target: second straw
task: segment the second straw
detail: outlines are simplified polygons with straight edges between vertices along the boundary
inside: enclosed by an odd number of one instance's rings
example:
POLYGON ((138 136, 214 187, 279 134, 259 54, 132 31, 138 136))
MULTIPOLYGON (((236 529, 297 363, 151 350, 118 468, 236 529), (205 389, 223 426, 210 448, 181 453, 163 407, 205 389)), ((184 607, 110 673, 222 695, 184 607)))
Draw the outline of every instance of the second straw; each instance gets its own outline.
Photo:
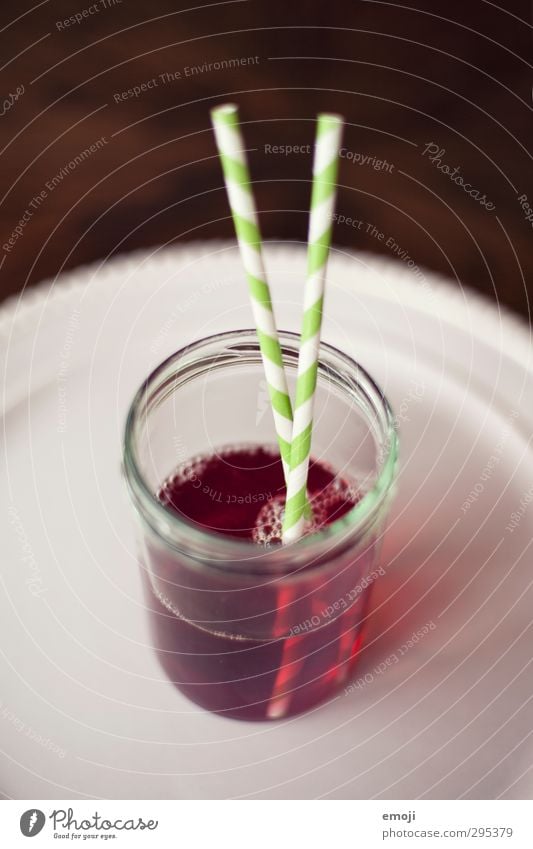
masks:
POLYGON ((318 116, 313 167, 313 179, 308 239, 307 274, 304 293, 304 308, 300 342, 289 472, 287 483, 287 494, 283 526, 283 542, 296 541, 304 533, 307 501, 306 490, 312 435, 314 402, 317 379, 326 272, 331 240, 336 193, 339 153, 343 124, 342 116, 324 113, 318 116))

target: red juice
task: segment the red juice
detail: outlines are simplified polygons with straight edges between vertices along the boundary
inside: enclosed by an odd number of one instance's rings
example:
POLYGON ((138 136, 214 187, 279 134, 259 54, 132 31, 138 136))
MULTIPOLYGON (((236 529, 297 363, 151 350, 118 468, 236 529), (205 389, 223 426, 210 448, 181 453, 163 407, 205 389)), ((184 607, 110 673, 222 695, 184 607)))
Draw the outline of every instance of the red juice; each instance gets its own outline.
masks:
MULTIPOLYGON (((147 569, 143 569, 153 639, 161 662, 171 681, 194 702, 213 712, 244 719, 275 719, 297 713, 326 697, 349 676, 361 639, 361 631, 369 596, 368 576, 374 562, 373 541, 355 557, 347 553, 333 578, 310 566, 303 581, 293 584, 263 576, 244 584, 221 569, 217 580, 217 563, 207 577, 200 566, 192 578, 154 544, 146 552, 147 569)), ((157 495, 164 507, 213 534, 256 543, 258 555, 280 543, 282 510, 285 490, 282 465, 278 454, 259 447, 230 448, 183 464, 161 487, 157 495)), ((308 532, 319 530, 347 513, 360 499, 356 489, 325 464, 311 461, 307 486, 314 514, 308 532)))

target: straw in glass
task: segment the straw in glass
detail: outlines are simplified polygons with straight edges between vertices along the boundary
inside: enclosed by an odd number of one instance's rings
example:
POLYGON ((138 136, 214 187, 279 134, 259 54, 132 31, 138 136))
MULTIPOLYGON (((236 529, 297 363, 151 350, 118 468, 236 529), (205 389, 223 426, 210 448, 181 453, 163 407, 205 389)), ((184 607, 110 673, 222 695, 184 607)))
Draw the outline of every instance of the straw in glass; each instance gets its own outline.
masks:
POLYGON ((313 179, 308 238, 307 276, 304 294, 304 309, 300 343, 290 458, 290 465, 287 483, 287 493, 283 525, 283 540, 286 544, 301 537, 305 528, 307 498, 306 493, 312 433, 314 401, 316 387, 326 271, 331 241, 340 145, 343 123, 342 116, 324 113, 318 116, 313 167, 313 179))
MULTIPOLYGON (((226 104, 212 109, 211 116, 237 239, 247 279, 253 312, 263 363, 286 482, 288 478, 291 447, 293 414, 275 321, 271 297, 264 265, 261 240, 244 145, 239 125, 238 108, 233 104, 226 104)), ((304 491, 304 504, 307 503, 304 491)))

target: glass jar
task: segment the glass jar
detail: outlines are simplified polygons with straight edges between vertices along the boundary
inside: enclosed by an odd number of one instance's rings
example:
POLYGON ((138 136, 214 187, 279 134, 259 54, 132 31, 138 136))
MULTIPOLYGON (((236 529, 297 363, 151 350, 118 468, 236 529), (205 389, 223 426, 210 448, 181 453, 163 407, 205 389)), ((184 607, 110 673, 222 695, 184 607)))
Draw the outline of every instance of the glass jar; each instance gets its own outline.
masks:
MULTIPOLYGON (((200 706, 226 716, 247 719, 278 719, 304 710, 329 696, 350 677, 360 646, 372 584, 383 570, 378 565, 379 547, 394 486, 397 454, 397 438, 389 403, 369 375, 353 359, 328 345, 321 346, 316 396, 312 448, 313 459, 331 466, 340 478, 356 484, 360 497, 354 507, 338 520, 288 546, 265 546, 213 532, 162 505, 156 494, 179 464, 201 455, 214 455, 228 445, 274 446, 276 442, 256 332, 238 331, 216 335, 190 345, 167 359, 148 378, 133 399, 125 428, 124 467, 129 492, 139 520, 140 562, 155 649, 166 672, 179 689, 200 706)), ((279 334, 289 386, 294 388, 298 356, 298 336, 288 333, 279 334)))

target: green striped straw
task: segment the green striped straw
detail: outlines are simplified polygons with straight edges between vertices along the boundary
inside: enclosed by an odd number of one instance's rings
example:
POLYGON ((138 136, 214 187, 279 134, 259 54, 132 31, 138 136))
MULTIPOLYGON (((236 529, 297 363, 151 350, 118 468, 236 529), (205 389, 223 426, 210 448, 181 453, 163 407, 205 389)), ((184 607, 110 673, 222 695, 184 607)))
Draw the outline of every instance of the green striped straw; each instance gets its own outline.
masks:
POLYGON ((340 145, 343 125, 342 116, 330 114, 319 114, 317 124, 313 168, 313 179, 308 240, 307 277, 305 286, 303 319, 300 342, 289 472, 287 483, 287 493, 283 525, 283 541, 287 543, 297 540, 304 533, 307 500, 306 492, 312 433, 314 400, 316 389, 326 270, 331 241, 340 145))
MULTIPOLYGON (((239 126, 238 109, 235 104, 225 104, 211 110, 211 117, 236 234, 249 288, 250 297, 274 419, 275 427, 286 480, 288 480, 293 421, 292 408, 275 321, 271 297, 265 271, 260 234, 243 140, 239 126)), ((307 503, 304 490, 304 504, 307 503)))

